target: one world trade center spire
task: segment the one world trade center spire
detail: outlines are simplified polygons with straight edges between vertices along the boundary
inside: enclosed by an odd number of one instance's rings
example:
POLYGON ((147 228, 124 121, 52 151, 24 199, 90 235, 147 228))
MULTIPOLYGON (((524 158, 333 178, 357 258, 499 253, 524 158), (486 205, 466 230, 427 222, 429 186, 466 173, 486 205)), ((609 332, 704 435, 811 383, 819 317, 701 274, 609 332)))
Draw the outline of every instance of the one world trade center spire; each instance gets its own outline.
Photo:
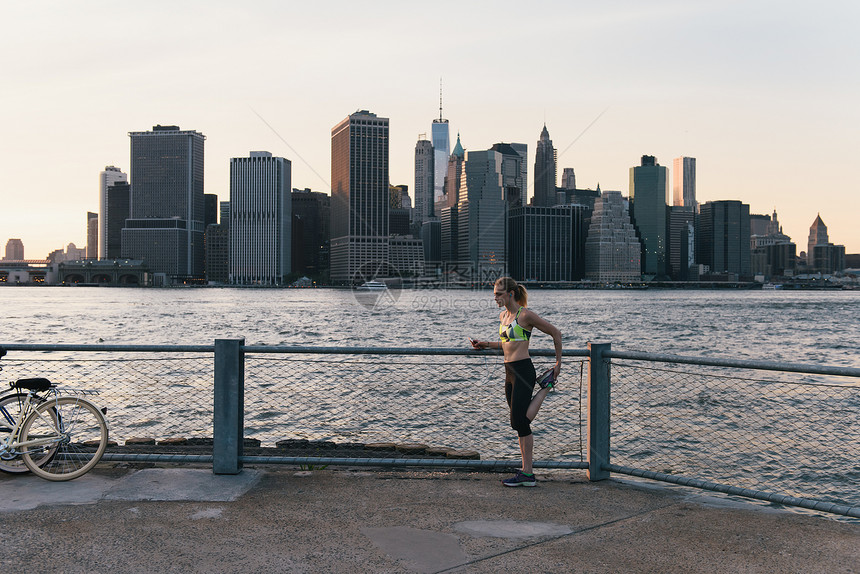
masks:
POLYGON ((434 201, 439 199, 444 193, 444 180, 446 173, 448 160, 450 153, 450 146, 449 127, 448 120, 443 118, 442 109, 442 86, 440 77, 440 97, 439 118, 433 120, 431 133, 432 137, 431 139, 434 150, 434 201))

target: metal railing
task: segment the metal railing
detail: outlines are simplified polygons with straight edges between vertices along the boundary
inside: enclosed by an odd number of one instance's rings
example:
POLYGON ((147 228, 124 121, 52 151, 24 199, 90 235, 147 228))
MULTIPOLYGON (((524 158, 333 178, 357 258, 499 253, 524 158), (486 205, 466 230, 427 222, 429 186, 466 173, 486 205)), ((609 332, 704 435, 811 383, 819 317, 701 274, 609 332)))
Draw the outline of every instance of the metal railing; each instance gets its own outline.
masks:
MULTIPOLYGON (((446 349, 245 346, 243 340, 217 340, 214 345, 189 346, 135 345, 3 345, 11 353, 0 362, 6 379, 43 375, 66 386, 102 390, 96 402, 107 407, 112 439, 117 443, 103 458, 107 461, 146 461, 211 463, 216 473, 237 473, 245 463, 284 463, 297 465, 404 466, 435 468, 512 468, 520 463, 515 434, 509 427, 502 382, 504 375, 499 352, 446 349)), ((860 369, 728 360, 613 351, 609 344, 591 344, 587 350, 567 350, 559 391, 549 395, 535 423, 535 468, 586 469, 590 480, 602 480, 614 472, 860 518, 856 485, 860 476, 860 416, 860 369), (773 372, 794 373, 793 377, 773 376, 773 372)), ((552 350, 532 350, 536 364, 551 363, 552 350)))

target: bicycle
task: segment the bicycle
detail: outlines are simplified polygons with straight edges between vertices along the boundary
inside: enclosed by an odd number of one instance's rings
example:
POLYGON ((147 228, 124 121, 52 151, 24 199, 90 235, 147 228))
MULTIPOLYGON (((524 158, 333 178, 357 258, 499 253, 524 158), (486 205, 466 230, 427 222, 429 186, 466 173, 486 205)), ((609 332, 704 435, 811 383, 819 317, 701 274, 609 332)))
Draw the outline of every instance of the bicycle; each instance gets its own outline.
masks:
MULTIPOLYGON (((0 398, 0 470, 11 473, 32 472, 42 478, 53 481, 63 481, 78 478, 93 468, 104 454, 108 441, 108 428, 105 416, 106 409, 100 409, 82 396, 99 394, 95 391, 67 390, 62 394, 47 378, 20 379, 10 384, 12 391, 0 398)), ((0 347, 0 359, 7 353, 0 347)))

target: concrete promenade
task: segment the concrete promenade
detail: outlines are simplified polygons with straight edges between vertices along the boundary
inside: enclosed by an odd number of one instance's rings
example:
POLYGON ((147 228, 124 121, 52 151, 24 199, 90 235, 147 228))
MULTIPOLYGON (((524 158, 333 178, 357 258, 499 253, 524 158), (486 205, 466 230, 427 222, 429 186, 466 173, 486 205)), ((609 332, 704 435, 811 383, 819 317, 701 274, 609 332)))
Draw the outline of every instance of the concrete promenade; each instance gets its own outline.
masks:
POLYGON ((816 515, 804 515, 691 490, 617 478, 590 484, 582 471, 543 473, 537 488, 504 488, 497 473, 457 471, 401 471, 336 468, 308 471, 276 466, 247 467, 239 476, 216 476, 206 467, 175 466, 149 467, 103 463, 88 475, 68 483, 51 483, 32 476, 0 476, 0 522, 4 546, 0 562, 7 572, 14 566, 25 572, 346 572, 350 573, 471 572, 479 573, 588 572, 820 572, 837 573, 860 572, 860 524, 816 515))

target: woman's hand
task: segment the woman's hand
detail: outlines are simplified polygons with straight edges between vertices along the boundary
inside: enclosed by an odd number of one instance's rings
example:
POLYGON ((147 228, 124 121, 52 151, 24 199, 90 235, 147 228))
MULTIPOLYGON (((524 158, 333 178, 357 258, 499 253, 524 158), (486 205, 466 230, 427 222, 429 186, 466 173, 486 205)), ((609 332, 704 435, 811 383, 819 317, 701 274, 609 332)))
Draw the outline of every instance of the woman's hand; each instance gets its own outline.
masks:
POLYGON ((471 343, 473 348, 477 350, 481 350, 489 348, 489 343, 485 341, 472 340, 471 338, 469 339, 471 343))

